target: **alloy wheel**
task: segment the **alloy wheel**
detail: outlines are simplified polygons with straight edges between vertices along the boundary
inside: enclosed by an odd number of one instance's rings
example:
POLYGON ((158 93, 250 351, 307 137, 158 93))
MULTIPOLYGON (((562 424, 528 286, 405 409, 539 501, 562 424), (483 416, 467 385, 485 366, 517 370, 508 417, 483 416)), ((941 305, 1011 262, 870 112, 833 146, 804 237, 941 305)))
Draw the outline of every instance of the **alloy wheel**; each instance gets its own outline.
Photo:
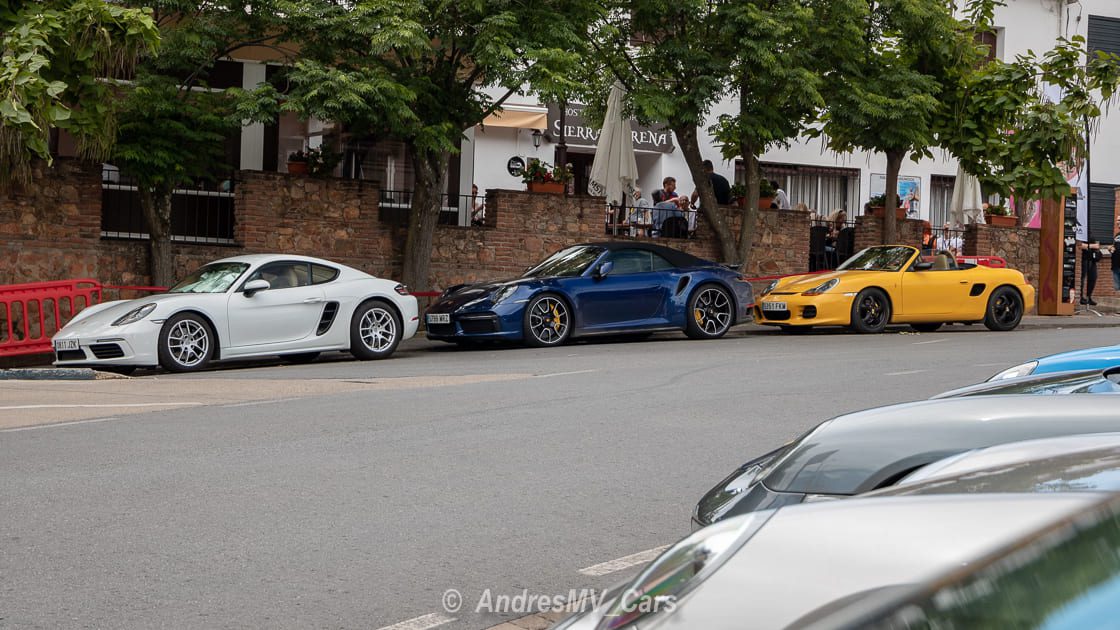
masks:
POLYGON ((167 337, 167 348, 172 358, 183 367, 187 368, 196 366, 202 363, 208 355, 210 342, 210 336, 202 324, 192 319, 184 319, 174 324, 167 337))
POLYGON ((694 302, 693 314, 697 327, 705 333, 711 335, 717 335, 729 327, 732 319, 732 307, 730 299, 725 292, 717 288, 712 287, 703 290, 694 302))
POLYGON ((363 345, 374 352, 384 352, 390 349, 393 345, 397 335, 395 318, 386 309, 374 307, 368 310, 362 315, 359 325, 359 332, 363 345))
POLYGON ((546 296, 533 303, 529 313, 529 326, 531 333, 537 341, 545 345, 552 345, 560 342, 566 337, 570 321, 567 307, 560 299, 550 296, 546 296))

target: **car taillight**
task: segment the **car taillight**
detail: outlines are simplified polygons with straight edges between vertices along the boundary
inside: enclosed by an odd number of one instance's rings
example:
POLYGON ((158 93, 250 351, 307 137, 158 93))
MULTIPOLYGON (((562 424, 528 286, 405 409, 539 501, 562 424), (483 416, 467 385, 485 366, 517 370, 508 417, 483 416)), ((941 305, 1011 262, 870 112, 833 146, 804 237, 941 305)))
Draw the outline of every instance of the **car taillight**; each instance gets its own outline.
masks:
POLYGON ((403 296, 410 294, 409 288, 405 285, 399 284, 394 287, 394 289, 397 293, 403 296))

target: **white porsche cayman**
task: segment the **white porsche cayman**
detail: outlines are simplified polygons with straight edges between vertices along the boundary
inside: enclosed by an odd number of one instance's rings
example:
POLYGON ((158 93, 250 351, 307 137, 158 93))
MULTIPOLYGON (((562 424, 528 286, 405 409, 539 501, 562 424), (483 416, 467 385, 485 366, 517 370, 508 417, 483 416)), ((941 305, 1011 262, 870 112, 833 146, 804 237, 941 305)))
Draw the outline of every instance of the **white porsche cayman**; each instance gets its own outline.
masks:
POLYGON ((361 360, 389 358, 401 341, 414 335, 418 326, 418 302, 403 285, 325 260, 291 255, 245 255, 218 260, 202 267, 163 294, 140 299, 115 301, 94 305, 80 312, 52 338, 57 366, 111 367, 117 372, 136 367, 158 365, 170 371, 181 372, 203 369, 212 361, 276 355, 298 362, 312 361, 322 351, 348 351, 361 360))

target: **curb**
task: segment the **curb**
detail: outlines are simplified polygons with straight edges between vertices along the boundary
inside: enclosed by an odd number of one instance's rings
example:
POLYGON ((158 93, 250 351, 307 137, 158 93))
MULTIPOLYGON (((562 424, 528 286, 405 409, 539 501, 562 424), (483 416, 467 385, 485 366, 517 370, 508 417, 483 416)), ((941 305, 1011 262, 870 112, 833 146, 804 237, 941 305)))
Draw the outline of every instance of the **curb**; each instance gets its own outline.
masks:
POLYGON ((5 380, 98 380, 122 378, 128 378, 123 376, 114 374, 101 372, 88 368, 21 368, 17 369, 6 369, 0 370, 0 381, 5 380))

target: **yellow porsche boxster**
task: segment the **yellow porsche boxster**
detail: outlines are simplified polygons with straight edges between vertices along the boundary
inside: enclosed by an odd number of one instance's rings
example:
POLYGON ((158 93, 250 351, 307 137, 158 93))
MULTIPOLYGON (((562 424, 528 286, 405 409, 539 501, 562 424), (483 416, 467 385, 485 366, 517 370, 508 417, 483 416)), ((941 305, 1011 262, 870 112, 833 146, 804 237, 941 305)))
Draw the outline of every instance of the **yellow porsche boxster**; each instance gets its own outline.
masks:
POLYGON ((931 332, 948 322, 982 323, 992 331, 1013 330, 1035 303, 1035 291, 1019 271, 957 263, 947 252, 939 253, 930 260, 923 260, 919 250, 911 246, 891 245, 872 247, 862 250, 830 273, 786 277, 775 281, 762 292, 754 311, 755 323, 778 326, 788 332, 797 332, 817 326, 845 326, 862 333, 880 332, 889 324, 907 324, 920 332, 931 332))

